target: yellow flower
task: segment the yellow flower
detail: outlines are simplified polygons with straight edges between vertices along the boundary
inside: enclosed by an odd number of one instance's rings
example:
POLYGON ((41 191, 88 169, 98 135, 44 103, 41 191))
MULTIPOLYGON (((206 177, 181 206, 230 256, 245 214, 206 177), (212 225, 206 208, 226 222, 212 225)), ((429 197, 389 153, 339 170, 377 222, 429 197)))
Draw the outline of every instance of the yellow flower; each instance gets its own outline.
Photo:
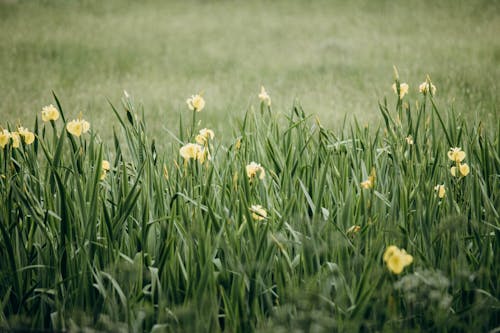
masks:
POLYGON ((450 148, 450 149, 447 154, 448 158, 453 161, 457 163, 463 162, 462 161, 465 159, 466 155, 467 154, 458 147, 454 147, 456 148, 450 148))
POLYGON ((355 225, 351 226, 351 227, 347 229, 346 233, 349 234, 354 234, 358 233, 361 229, 361 227, 357 225, 355 225))
POLYGON ((33 143, 35 138, 34 134, 27 129, 23 127, 19 127, 18 129, 18 133, 23 137, 25 143, 29 145, 29 144, 33 143))
POLYGON ((56 121, 59 117, 59 113, 57 109, 51 104, 42 108, 42 120, 45 122, 52 120, 56 121))
POLYGON ((464 177, 468 175, 470 173, 470 169, 467 163, 458 163, 458 168, 454 166, 452 167, 451 167, 450 171, 453 177, 459 176, 459 174, 457 174, 457 170, 459 171, 460 175, 464 177))
POLYGON ((0 131, 0 147, 3 148, 7 145, 11 136, 9 131, 5 129, 4 129, 0 131))
POLYGON ((266 103, 269 107, 271 104, 271 99, 267 92, 266 91, 264 87, 265 86, 261 86, 261 88, 260 92, 258 96, 261 101, 261 102, 266 103))
POLYGON ((411 255, 407 254, 405 250, 403 249, 400 250, 397 246, 391 245, 385 250, 383 257, 384 262, 386 263, 389 270, 396 274, 400 274, 404 268, 409 265, 413 262, 413 258, 411 255))
POLYGON ((203 145, 207 143, 208 141, 213 139, 215 135, 213 131, 209 129, 205 128, 203 129, 201 129, 195 139, 198 144, 203 145))
POLYGON ((258 176, 256 175, 259 174, 258 177, 258 178, 262 180, 265 176, 265 171, 263 167, 259 164, 255 162, 252 161, 249 165, 246 166, 246 170, 248 178, 251 180, 258 176))
POLYGON ((189 143, 180 148, 179 152, 181 156, 182 157, 186 160, 193 159, 197 159, 198 157, 199 151, 200 151, 202 147, 200 145, 192 143, 189 143))
POLYGON ((68 122, 66 127, 68 132, 73 135, 78 137, 82 134, 88 132, 90 128, 90 124, 86 121, 80 118, 79 119, 68 122))
POLYGON ((103 160, 101 164, 102 171, 101 174, 100 178, 101 180, 105 179, 106 176, 108 171, 110 170, 110 165, 109 161, 105 160, 103 160))
POLYGON ((20 137, 18 132, 12 132, 10 133, 12 140, 12 147, 14 148, 18 148, 20 144, 20 137))
POLYGON ((371 172, 367 179, 364 181, 360 183, 360 186, 365 189, 370 189, 374 187, 375 180, 376 176, 375 172, 375 168, 372 168, 371 172))
POLYGON ((442 185, 436 185, 434 188, 435 191, 437 191, 437 194, 439 198, 444 198, 446 193, 445 187, 443 183, 442 185))
POLYGON ((196 159, 201 163, 204 163, 206 159, 207 160, 211 160, 211 156, 209 150, 206 148, 200 146, 200 148, 198 152, 197 153, 196 159))
MULTIPOLYGON (((402 98, 407 94, 409 89, 409 85, 406 83, 401 83, 399 86, 399 95, 400 99, 404 99, 402 98)), ((397 94, 397 87, 395 82, 392 86, 393 91, 397 94)))
POLYGON ((260 205, 253 205, 250 208, 251 213, 252 211, 252 218, 255 220, 259 221, 264 219, 267 217, 267 213, 265 209, 260 205))
POLYGON ((186 101, 190 110, 198 112, 202 111, 205 105, 205 101, 201 95, 197 94, 198 95, 193 95, 189 98, 186 101))
POLYGON ((408 145, 413 145, 414 143, 413 137, 410 135, 407 137, 406 136, 406 141, 408 145))
POLYGON ((392 245, 388 247, 387 248, 384 253, 383 258, 384 262, 387 262, 390 257, 399 250, 399 248, 393 245, 392 245))
POLYGON ((102 169, 106 171, 109 171, 110 169, 110 165, 109 161, 105 160, 103 160, 102 163, 102 169))
POLYGON ((460 164, 460 162, 458 167, 461 175, 465 177, 466 176, 469 174, 470 170, 469 165, 468 167, 467 163, 460 164))
POLYGON ((425 81, 419 85, 419 92, 425 95, 430 92, 432 96, 434 96, 436 91, 436 87, 431 83, 433 82, 425 81))

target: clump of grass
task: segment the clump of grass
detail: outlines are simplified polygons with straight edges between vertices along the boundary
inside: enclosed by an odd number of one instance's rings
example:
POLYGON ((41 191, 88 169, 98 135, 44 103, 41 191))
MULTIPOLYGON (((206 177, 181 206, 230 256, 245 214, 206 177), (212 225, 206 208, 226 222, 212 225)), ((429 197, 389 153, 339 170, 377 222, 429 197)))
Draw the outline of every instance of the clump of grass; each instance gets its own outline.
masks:
POLYGON ((12 138, 4 145, 0 159, 0 263, 0 328, 15 329, 146 331, 354 331, 463 331, 492 329, 498 325, 500 286, 498 254, 500 191, 500 130, 487 134, 481 123, 471 124, 459 119, 452 111, 440 112, 430 89, 419 97, 414 108, 401 91, 402 85, 396 77, 395 86, 397 97, 393 108, 386 99, 380 104, 383 126, 361 127, 356 121, 340 133, 334 133, 309 116, 296 104, 284 118, 273 110, 269 99, 263 99, 257 112, 250 110, 234 128, 234 137, 225 144, 196 121, 200 100, 187 117, 181 116, 179 134, 163 152, 157 151, 155 139, 150 137, 144 117, 139 117, 129 96, 123 98, 123 112, 113 107, 119 128, 113 130, 113 146, 104 145, 98 134, 80 118, 71 123, 59 100, 55 99, 60 118, 34 123, 35 142, 21 141, 16 149, 12 138), (460 147, 459 158, 450 159, 450 148, 460 147), (459 170, 467 162, 468 174, 459 170))

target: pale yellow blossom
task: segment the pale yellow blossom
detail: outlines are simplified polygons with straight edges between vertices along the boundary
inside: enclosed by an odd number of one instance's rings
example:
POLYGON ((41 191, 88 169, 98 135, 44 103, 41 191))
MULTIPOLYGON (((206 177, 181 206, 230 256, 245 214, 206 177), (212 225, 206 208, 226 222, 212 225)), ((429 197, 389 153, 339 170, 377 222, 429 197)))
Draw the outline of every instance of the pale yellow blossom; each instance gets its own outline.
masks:
POLYGON ((110 165, 109 161, 105 160, 103 160, 101 164, 102 165, 102 169, 106 171, 109 171, 110 169, 110 165))
POLYGON ((428 81, 425 81, 419 85, 419 92, 425 95, 430 92, 432 96, 434 96, 436 92, 436 88, 435 85, 428 81))
POLYGON ((82 134, 88 132, 90 128, 90 123, 80 118, 76 120, 69 121, 66 126, 67 131, 71 134, 78 137, 82 134))
POLYGON ((18 132, 11 132, 12 143, 12 147, 14 148, 18 148, 20 145, 20 136, 18 132))
POLYGON ((376 177, 375 168, 372 168, 371 172, 367 179, 360 183, 360 186, 365 189, 370 189, 374 187, 376 177))
POLYGON ((454 177, 460 176, 460 175, 464 177, 468 175, 470 173, 470 169, 467 163, 458 163, 458 167, 455 166, 451 167, 450 172, 454 177), (458 169, 459 175, 457 172, 458 169))
POLYGON ((203 109, 205 105, 205 101, 201 95, 199 94, 195 94, 197 95, 193 95, 185 101, 188 105, 188 108, 193 111, 199 112, 203 109))
POLYGON ((203 163, 207 160, 211 160, 211 156, 208 148, 204 147, 200 147, 200 149, 198 150, 196 159, 201 163, 203 163))
POLYGON ((358 225, 355 225, 351 226, 351 227, 347 229, 346 233, 349 234, 354 234, 358 233, 361 229, 362 228, 358 225))
POLYGON ((448 158, 453 161, 457 163, 463 162, 462 161, 465 159, 466 155, 467 154, 458 147, 454 147, 456 148, 450 148, 450 149, 447 154, 448 158))
POLYGON ((103 180, 106 178, 107 172, 111 169, 109 161, 105 160, 103 160, 101 164, 101 174, 100 179, 103 180))
POLYGON ((18 133, 23 137, 25 143, 29 145, 29 144, 33 143, 35 138, 34 133, 31 132, 27 129, 23 127, 19 127, 18 129, 18 133))
POLYGON ((3 148, 9 143, 9 138, 10 140, 11 135, 9 131, 5 129, 4 129, 0 131, 0 147, 3 148))
POLYGON ((53 120, 55 121, 56 120, 59 118, 59 111, 51 104, 42 108, 42 120, 45 122, 53 120))
POLYGON ((413 262, 413 257, 406 253, 405 249, 400 249, 392 244, 391 246, 387 247, 386 251, 384 252, 383 259, 387 266, 390 271, 396 274, 400 274, 404 268, 409 265, 413 262))
POLYGON ((179 152, 181 156, 182 157, 186 160, 193 159, 197 159, 199 153, 202 148, 200 145, 192 143, 188 143, 180 148, 179 152))
POLYGON ((435 192, 436 191, 439 198, 444 198, 446 193, 445 185, 443 184, 441 185, 436 185, 434 188, 435 192))
POLYGON ((265 209, 260 205, 252 205, 250 208, 251 213, 252 211, 252 218, 259 221, 264 219, 267 217, 267 213, 265 209))
POLYGON ((413 137, 410 135, 406 137, 406 141, 408 145, 413 145, 414 143, 413 137))
POLYGON ((271 99, 264 87, 265 86, 261 86, 261 88, 260 92, 258 96, 261 101, 261 102, 266 103, 269 107, 271 104, 271 99))
POLYGON ((459 164, 459 166, 458 166, 460 174, 465 177, 466 176, 469 174, 470 170, 469 165, 468 167, 467 163, 462 163, 464 164, 459 164))
POLYGON ((265 171, 263 167, 259 164, 255 162, 252 161, 249 165, 246 166, 246 170, 248 178, 251 180, 257 177, 262 180, 265 176, 265 171))
MULTIPOLYGON (((399 98, 402 99, 407 94, 409 89, 409 85, 406 83, 401 83, 399 86, 399 98)), ((397 86, 395 82, 392 86, 393 91, 397 94, 397 86)))
POLYGON ((214 131, 210 129, 204 128, 205 129, 201 129, 195 139, 198 144, 202 145, 206 144, 209 140, 212 140, 215 136, 214 131))

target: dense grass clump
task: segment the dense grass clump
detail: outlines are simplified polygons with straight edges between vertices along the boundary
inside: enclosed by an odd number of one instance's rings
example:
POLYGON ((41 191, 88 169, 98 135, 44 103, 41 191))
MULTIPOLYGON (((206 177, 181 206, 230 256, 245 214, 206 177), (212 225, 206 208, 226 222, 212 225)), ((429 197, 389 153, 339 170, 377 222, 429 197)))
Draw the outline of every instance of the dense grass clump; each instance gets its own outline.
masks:
POLYGON ((259 111, 249 111, 234 130, 233 139, 223 142, 196 120, 203 108, 199 95, 191 97, 189 117, 182 116, 178 133, 164 152, 159 150, 128 95, 123 100, 123 110, 114 109, 117 119, 112 146, 104 145, 90 123, 80 118, 71 121, 56 98, 57 109, 46 109, 43 118, 35 123, 33 141, 23 132, 6 126, 6 140, 0 155, 0 328, 75 330, 87 328, 108 331, 197 331, 328 332, 423 331, 452 332, 487 331, 500 326, 500 263, 498 259, 500 228, 500 123, 488 134, 481 123, 465 123, 451 111, 441 112, 436 105, 429 84, 415 103, 403 96, 404 85, 396 79, 397 102, 392 106, 386 101, 380 104, 383 126, 361 126, 356 121, 340 133, 334 133, 306 115, 298 104, 284 118, 271 108, 270 99, 263 94, 259 111))

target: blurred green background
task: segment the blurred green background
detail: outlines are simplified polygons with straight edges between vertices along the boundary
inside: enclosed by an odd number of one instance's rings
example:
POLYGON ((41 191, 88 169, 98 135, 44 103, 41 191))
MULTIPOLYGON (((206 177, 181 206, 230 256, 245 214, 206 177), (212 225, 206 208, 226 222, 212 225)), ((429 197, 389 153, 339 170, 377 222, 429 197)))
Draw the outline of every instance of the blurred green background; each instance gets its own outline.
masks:
POLYGON ((124 89, 142 106, 151 130, 161 137, 167 128, 176 130, 179 114, 187 110, 185 99, 202 90, 208 106, 200 116, 205 126, 227 132, 227 120, 239 118, 249 107, 257 107, 260 84, 264 85, 272 98, 274 111, 286 112, 297 98, 306 112, 318 115, 324 125, 336 129, 344 117, 354 115, 364 124, 379 120, 377 102, 386 96, 395 102, 391 88, 394 65, 398 67, 401 80, 410 84, 410 97, 416 97, 418 86, 428 73, 437 87, 437 102, 443 107, 453 107, 460 113, 495 124, 498 120, 500 65, 500 1, 428 0, 400 2, 381 0, 323 1, 278 0, 274 1, 200 0, 174 1, 80 0, 42 1, 0 0, 0 125, 19 122, 31 127, 42 106, 53 103, 51 90, 58 95, 69 118, 77 117, 80 112, 105 137, 111 125, 117 123, 106 99, 118 105, 124 89))

